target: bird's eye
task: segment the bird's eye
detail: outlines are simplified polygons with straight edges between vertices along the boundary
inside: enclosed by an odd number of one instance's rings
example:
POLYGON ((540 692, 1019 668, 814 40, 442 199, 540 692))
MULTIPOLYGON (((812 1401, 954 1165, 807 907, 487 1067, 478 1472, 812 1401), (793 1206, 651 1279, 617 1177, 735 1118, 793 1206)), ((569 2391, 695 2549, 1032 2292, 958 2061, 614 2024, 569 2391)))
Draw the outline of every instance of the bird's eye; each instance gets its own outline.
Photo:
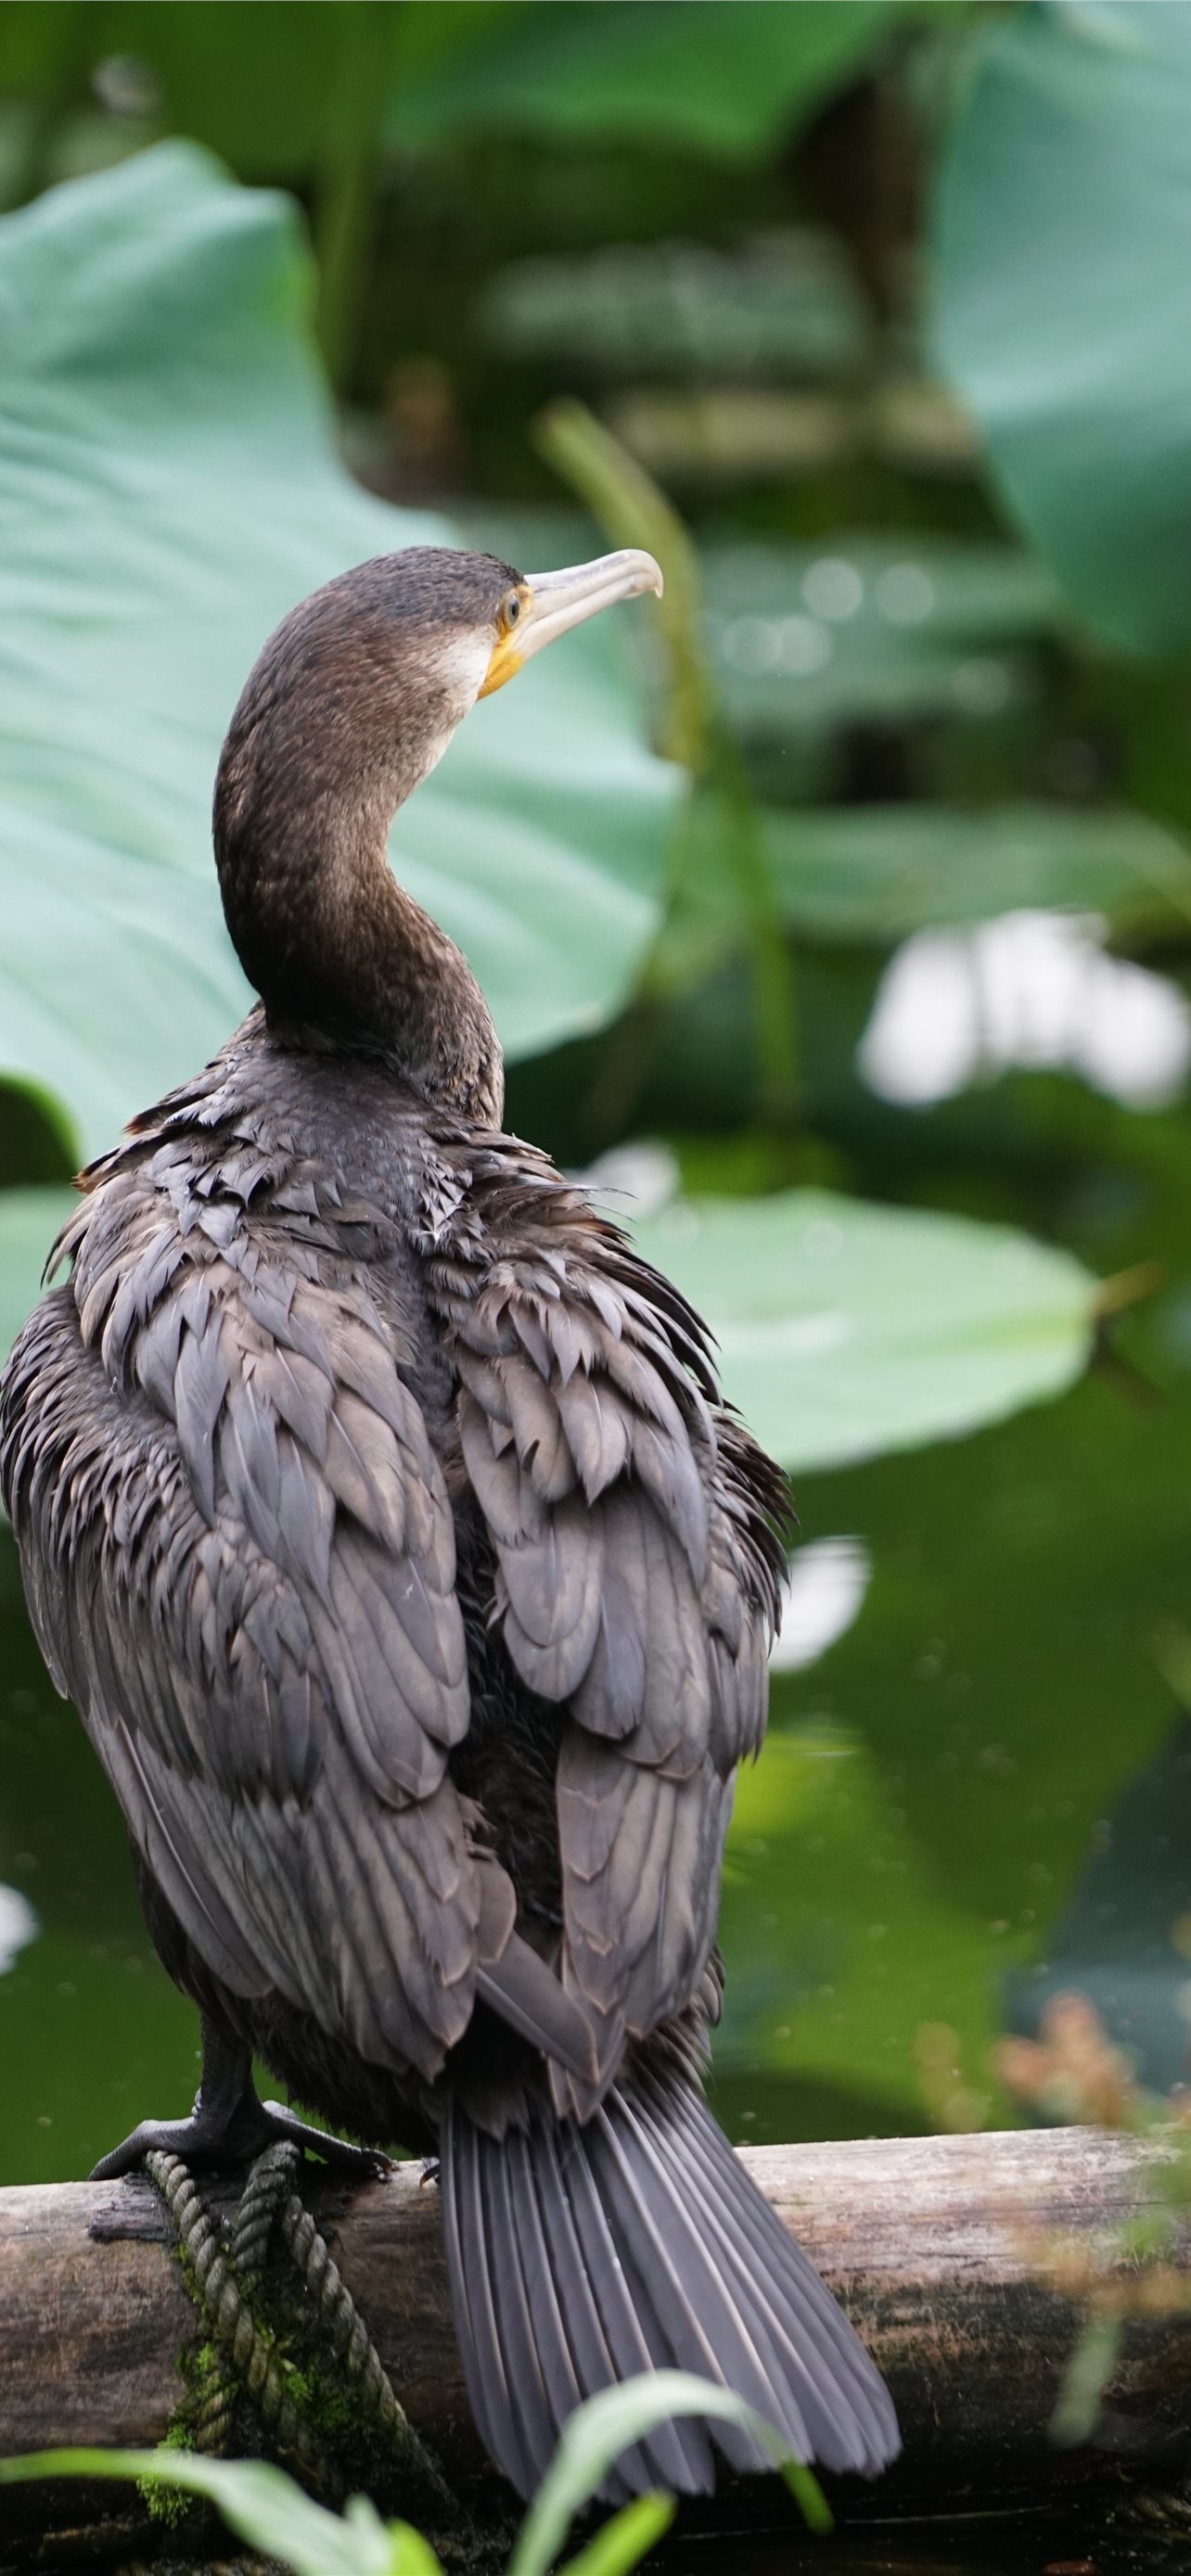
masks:
POLYGON ((508 596, 504 605, 504 621, 507 627, 512 627, 517 623, 521 612, 521 604, 518 594, 514 592, 508 596))

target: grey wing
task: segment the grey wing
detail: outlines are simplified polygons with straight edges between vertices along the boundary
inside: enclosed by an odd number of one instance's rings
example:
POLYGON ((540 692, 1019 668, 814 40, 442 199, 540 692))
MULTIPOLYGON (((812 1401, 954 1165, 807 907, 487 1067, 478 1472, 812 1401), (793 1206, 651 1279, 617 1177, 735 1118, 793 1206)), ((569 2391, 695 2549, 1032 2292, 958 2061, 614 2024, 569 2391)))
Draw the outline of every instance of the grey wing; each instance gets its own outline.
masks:
MULTIPOLYGON (((777 1525, 789 1514, 784 1480, 739 1424, 717 1407, 702 1325, 671 1286, 636 1259, 623 1237, 552 1176, 530 1188, 476 1190, 470 1235, 457 1215, 449 1256, 431 1264, 461 1386, 458 1411, 465 1466, 493 1540, 499 1570, 495 1609, 516 1672, 541 1697, 564 1705, 557 1787, 564 1923, 561 1978, 596 2023, 602 2081, 613 2071, 628 2032, 641 2033, 684 2005, 698 1987, 713 1944, 735 1764, 758 1746, 765 1726, 768 1657, 785 1563, 777 1525)), ((583 2111, 591 2096, 556 2083, 556 2094, 583 2111)))
POLYGON ((469 2021, 479 1983, 499 2005, 500 1963, 516 1950, 511 1885, 474 1841, 474 1819, 448 1777, 448 1754, 468 1728, 468 1682, 450 1503, 420 1408, 397 1368, 391 1329, 362 1268, 329 1256, 314 1225, 281 1236, 272 1266, 263 1226, 243 1227, 223 1208, 187 1234, 137 1176, 116 1175, 68 1229, 75 1276, 37 1308, 10 1361, 4 1392, 4 1486, 21 1549, 32 1616, 57 1685, 75 1699, 122 1803, 135 1842, 202 1960, 236 1994, 278 1991, 371 2060, 432 2078, 469 2021))

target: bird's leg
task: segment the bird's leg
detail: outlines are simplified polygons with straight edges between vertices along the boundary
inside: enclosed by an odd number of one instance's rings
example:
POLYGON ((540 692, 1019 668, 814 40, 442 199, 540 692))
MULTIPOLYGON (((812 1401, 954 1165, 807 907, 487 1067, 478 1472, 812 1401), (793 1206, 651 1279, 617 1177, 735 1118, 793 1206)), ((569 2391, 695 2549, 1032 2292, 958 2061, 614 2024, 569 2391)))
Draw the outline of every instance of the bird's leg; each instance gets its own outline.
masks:
POLYGON ((218 2021, 202 2016, 202 2076, 190 2118, 176 2122, 146 2120, 94 2167, 91 2180, 109 2180, 133 2171, 151 2149, 176 2154, 188 2162, 203 2161, 229 2165, 248 2163, 273 2141, 288 2140, 317 2155, 338 2170, 362 2178, 376 2178, 388 2169, 387 2157, 339 2139, 301 2121, 284 2105, 259 2100, 252 2077, 251 2052, 218 2021))

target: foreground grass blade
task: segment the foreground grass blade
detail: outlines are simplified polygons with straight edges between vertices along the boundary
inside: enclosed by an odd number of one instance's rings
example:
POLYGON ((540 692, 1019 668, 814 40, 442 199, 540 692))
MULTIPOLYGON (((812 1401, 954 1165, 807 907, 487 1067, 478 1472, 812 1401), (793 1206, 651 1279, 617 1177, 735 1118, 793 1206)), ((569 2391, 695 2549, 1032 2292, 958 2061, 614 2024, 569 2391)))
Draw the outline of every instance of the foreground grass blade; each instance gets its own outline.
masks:
POLYGON ((438 2560, 416 2532, 401 2524, 386 2528, 367 2498, 353 2498, 345 2520, 315 2503, 283 2471, 266 2463, 222 2461, 179 2450, 108 2452, 65 2448, 0 2463, 0 2482, 9 2483, 55 2476, 149 2480, 182 2489, 215 2503, 232 2532, 249 2544, 285 2561, 300 2576, 440 2576, 438 2560))
POLYGON ((791 2462, 788 2447, 779 2434, 741 2398, 692 2373, 657 2370, 607 2390, 576 2411, 565 2426, 554 2459, 522 2527, 510 2562, 509 2576, 544 2576, 557 2556, 573 2517, 589 2502, 622 2452, 663 2422, 682 2416, 697 2416, 729 2423, 750 2434, 787 2480, 810 2526, 824 2531, 832 2526, 829 2508, 809 2467, 791 2462))
MULTIPOLYGON (((236 2536, 284 2561, 300 2576, 441 2576, 440 2562, 422 2535, 405 2523, 383 2524, 369 2498, 355 2496, 341 2518, 314 2502, 280 2469, 261 2462, 228 2462, 178 2450, 108 2452, 67 2448, 0 2462, 0 2484, 59 2476, 156 2481, 214 2502, 236 2536)), ((661 2422, 690 2414, 728 2422, 749 2433, 786 2479, 811 2529, 831 2530, 831 2514, 811 2469, 791 2459, 781 2435, 739 2397, 690 2373, 661 2370, 641 2376, 592 2398, 571 2417, 516 2543, 507 2576, 547 2576, 576 2514, 588 2503, 621 2453, 661 2422)), ((628 2576, 670 2526, 676 2506, 668 2495, 650 2492, 618 2512, 569 2564, 564 2576, 628 2576)))
POLYGON ((562 2576, 629 2576, 670 2527, 676 2510, 675 2500, 662 2492, 642 2495, 616 2513, 562 2572, 562 2576))

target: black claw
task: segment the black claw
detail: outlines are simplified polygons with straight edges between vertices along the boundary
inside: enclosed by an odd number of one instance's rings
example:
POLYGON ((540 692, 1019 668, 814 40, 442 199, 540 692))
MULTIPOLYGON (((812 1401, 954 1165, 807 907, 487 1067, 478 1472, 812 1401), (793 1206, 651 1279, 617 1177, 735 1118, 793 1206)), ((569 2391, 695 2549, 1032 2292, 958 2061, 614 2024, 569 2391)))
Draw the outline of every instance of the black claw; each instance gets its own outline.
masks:
POLYGON ((313 2153, 335 2169, 361 2178, 382 2179, 391 2170, 392 2159, 378 2150, 372 2150, 338 2138, 300 2120, 285 2106, 270 2101, 261 2106, 269 2122, 272 2137, 287 2139, 297 2144, 304 2152, 313 2153))
POLYGON ((195 2150, 195 2134, 198 2124, 193 2120, 180 2122, 144 2121, 119 2145, 98 2161, 92 2169, 90 2179, 97 2182, 114 2179, 136 2170, 146 2155, 154 2150, 177 2154, 187 2159, 195 2150))
POLYGON ((262 2103, 253 2093, 239 2100, 230 2119, 205 2116, 200 2101, 187 2121, 144 2121, 92 2169, 91 2180, 111 2180, 134 2171, 153 2150, 175 2154, 188 2163, 248 2164, 271 2143, 286 2140, 323 2159, 330 2167, 360 2179, 381 2179, 390 2169, 390 2159, 378 2152, 353 2145, 300 2120, 282 2104, 262 2103))

